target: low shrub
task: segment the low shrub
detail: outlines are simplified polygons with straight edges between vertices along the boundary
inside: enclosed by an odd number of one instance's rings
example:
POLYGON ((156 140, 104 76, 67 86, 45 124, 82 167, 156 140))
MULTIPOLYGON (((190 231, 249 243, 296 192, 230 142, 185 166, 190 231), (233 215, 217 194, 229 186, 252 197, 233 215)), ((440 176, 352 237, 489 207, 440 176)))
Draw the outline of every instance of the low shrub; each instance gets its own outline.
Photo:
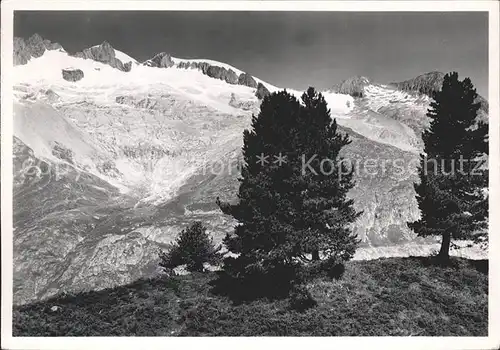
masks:
POLYGON ((302 312, 317 305, 317 301, 313 299, 312 295, 311 295, 306 286, 302 285, 298 285, 291 290, 289 302, 292 309, 297 311, 302 312))

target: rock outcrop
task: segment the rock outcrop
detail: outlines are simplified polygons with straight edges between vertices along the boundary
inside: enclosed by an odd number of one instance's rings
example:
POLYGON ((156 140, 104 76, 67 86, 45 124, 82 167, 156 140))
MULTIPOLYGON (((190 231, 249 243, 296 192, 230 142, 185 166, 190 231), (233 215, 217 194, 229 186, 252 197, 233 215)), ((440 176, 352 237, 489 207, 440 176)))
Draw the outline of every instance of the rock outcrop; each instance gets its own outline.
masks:
POLYGON ((332 88, 333 92, 337 93, 346 94, 350 95, 354 97, 364 97, 364 87, 370 83, 369 79, 365 77, 361 76, 355 76, 344 80, 339 84, 332 88))
POLYGON ((143 63, 145 64, 144 65, 152 67, 163 68, 167 68, 171 67, 175 64, 174 63, 170 55, 165 52, 162 52, 157 54, 152 58, 143 63))
MULTIPOLYGON (((438 71, 428 72, 429 73, 422 74, 412 79, 407 80, 400 82, 393 82, 388 85, 395 87, 400 90, 411 92, 416 92, 427 95, 431 97, 434 92, 441 90, 445 74, 438 71)), ((483 119, 487 118, 487 114, 489 113, 489 106, 488 102, 485 98, 480 95, 478 95, 475 101, 476 103, 480 103, 480 117, 483 119)))
MULTIPOLYGON (((252 76, 247 73, 241 73, 239 76, 233 69, 211 64, 204 61, 189 61, 181 61, 176 64, 176 67, 182 69, 195 69, 200 70, 203 74, 215 79, 223 80, 229 84, 236 85, 242 85, 257 89, 258 85, 252 76)), ((147 60, 142 64, 153 67, 168 68, 175 65, 170 55, 169 55, 164 52, 158 54, 151 59, 147 60)))
POLYGON ((253 77, 250 74, 246 73, 241 73, 239 77, 238 78, 238 84, 241 85, 247 86, 253 88, 257 88, 257 83, 253 77))
POLYGON ((180 61, 177 66, 178 68, 189 69, 189 68, 193 69, 197 69, 201 70, 203 74, 207 74, 208 69, 210 66, 210 64, 206 62, 200 62, 184 61, 180 61))
POLYGON ((45 97, 49 103, 53 103, 58 101, 60 98, 60 96, 52 90, 50 89, 46 90, 43 91, 43 92, 45 95, 45 97))
POLYGON ((438 91, 441 89, 445 73, 435 71, 423 74, 411 79, 401 82, 394 82, 390 84, 401 90, 406 91, 415 91, 431 96, 434 91, 438 91))
POLYGON ((123 62, 115 57, 115 51, 111 45, 105 41, 101 44, 90 48, 85 49, 81 52, 77 52, 72 56, 86 59, 90 59, 106 64, 110 65, 112 67, 120 70, 126 72, 130 71, 132 63, 130 62, 123 63, 123 62))
POLYGON ((235 93, 231 93, 229 104, 232 107, 244 110, 244 111, 253 110, 255 106, 255 105, 254 101, 242 101, 236 97, 235 93))
POLYGON ((39 34, 35 34, 26 40, 18 37, 14 37, 13 48, 13 57, 14 65, 20 65, 25 64, 32 58, 37 58, 43 55, 46 50, 53 50, 62 49, 61 45, 57 43, 53 43, 49 40, 43 39, 39 34))
POLYGON ((123 64, 124 70, 125 72, 129 72, 131 70, 132 66, 132 62, 130 61, 128 62, 127 62, 123 64))
POLYGON ((67 80, 68 81, 75 82, 81 80, 84 76, 84 74, 82 70, 78 69, 63 69, 62 72, 63 79, 67 80))
POLYGON ((233 70, 217 66, 209 66, 209 67, 206 74, 210 77, 217 79, 223 80, 230 84, 237 84, 238 80, 238 76, 236 74, 233 70))
POLYGON ((263 99, 264 97, 269 95, 270 93, 268 89, 263 84, 259 82, 257 88, 255 95, 259 100, 263 99))
POLYGON ((182 61, 176 66, 179 68, 183 68, 185 69, 192 68, 201 70, 202 73, 212 78, 223 80, 230 84, 238 84, 238 75, 231 69, 227 69, 223 67, 212 65, 206 62, 198 62, 182 61))

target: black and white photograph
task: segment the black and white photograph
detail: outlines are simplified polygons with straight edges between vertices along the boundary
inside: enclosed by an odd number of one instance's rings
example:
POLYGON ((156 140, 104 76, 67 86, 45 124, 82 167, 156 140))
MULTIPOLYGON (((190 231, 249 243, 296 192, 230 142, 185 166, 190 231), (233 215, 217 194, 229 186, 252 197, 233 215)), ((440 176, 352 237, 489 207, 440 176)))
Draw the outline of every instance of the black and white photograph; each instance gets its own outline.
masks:
POLYGON ((321 346, 332 347, 338 338, 365 337, 364 347, 389 348, 371 337, 407 339, 406 346, 427 344, 425 348, 475 349, 498 348, 500 339, 493 329, 499 325, 498 244, 499 165, 498 50, 498 2, 486 1, 412 2, 344 2, 241 2, 174 2, 114 2, 106 8, 73 2, 19 6, 13 1, 2 5, 2 334, 2 349, 85 348, 87 337, 102 337, 107 343, 92 342, 92 348, 110 348, 116 336, 123 346, 145 346, 150 337, 177 337, 176 346, 189 337, 299 337, 298 344, 309 346, 308 337, 332 337, 321 346))

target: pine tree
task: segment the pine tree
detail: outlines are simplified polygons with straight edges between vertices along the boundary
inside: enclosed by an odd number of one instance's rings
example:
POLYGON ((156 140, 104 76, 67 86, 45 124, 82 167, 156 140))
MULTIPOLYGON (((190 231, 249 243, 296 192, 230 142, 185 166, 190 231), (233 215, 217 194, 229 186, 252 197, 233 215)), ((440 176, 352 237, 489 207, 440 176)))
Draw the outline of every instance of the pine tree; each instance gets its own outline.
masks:
POLYGON ((347 199, 347 193, 355 184, 353 180, 354 168, 340 156, 341 149, 351 143, 348 135, 339 133, 336 121, 331 122, 331 115, 323 96, 311 88, 301 96, 304 106, 299 130, 300 140, 297 146, 306 161, 301 164, 308 164, 306 171, 302 173, 301 179, 306 187, 301 189, 303 196, 303 204, 302 213, 298 226, 307 230, 306 240, 302 240, 304 250, 312 252, 312 260, 319 260, 319 250, 326 258, 336 262, 342 262, 348 260, 352 257, 359 242, 351 233, 350 224, 362 214, 353 209, 353 200, 347 199))
POLYGON ((459 81, 457 72, 445 75, 441 91, 433 92, 433 100, 426 116, 431 119, 430 128, 423 133, 424 149, 425 155, 421 154, 421 165, 419 171, 420 183, 415 184, 419 208, 421 212, 421 219, 407 224, 421 236, 442 236, 442 241, 439 257, 448 261, 451 239, 471 239, 478 241, 485 238, 488 212, 487 197, 484 192, 488 185, 488 169, 477 167, 480 158, 488 153, 488 126, 476 118, 481 103, 476 103, 477 94, 469 78, 459 81))
POLYGON ((168 271, 180 265, 186 265, 188 271, 194 272, 195 271, 200 272, 204 270, 204 263, 216 264, 223 258, 220 253, 221 247, 215 247, 212 240, 206 231, 206 227, 198 220, 186 229, 181 231, 176 241, 167 252, 160 252, 160 266, 168 271))
POLYGON ((351 259, 358 242, 347 226, 360 214, 354 211, 351 200, 346 199, 346 193, 354 184, 352 180, 352 170, 342 163, 339 154, 340 149, 350 142, 347 136, 338 133, 336 123, 331 121, 330 113, 323 97, 311 88, 302 97, 304 106, 294 97, 285 91, 272 94, 264 98, 259 115, 252 118, 252 131, 245 130, 243 151, 244 163, 241 172, 240 185, 237 204, 218 203, 223 212, 232 216, 240 223, 235 228, 234 233, 227 236, 224 242, 231 252, 240 256, 225 259, 224 270, 231 276, 244 278, 255 275, 269 275, 273 284, 302 283, 302 278, 298 272, 308 259, 306 254, 321 250, 326 257, 341 261, 351 259), (324 158, 329 160, 321 163, 324 158))

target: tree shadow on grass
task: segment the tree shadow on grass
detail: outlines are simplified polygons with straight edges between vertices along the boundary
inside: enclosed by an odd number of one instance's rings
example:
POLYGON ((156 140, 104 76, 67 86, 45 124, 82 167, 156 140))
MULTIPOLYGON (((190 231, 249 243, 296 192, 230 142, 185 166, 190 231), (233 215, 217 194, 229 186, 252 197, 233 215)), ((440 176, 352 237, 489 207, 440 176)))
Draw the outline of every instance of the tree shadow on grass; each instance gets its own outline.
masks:
POLYGON ((479 272, 484 274, 488 274, 489 270, 489 263, 488 259, 472 260, 473 259, 469 260, 469 265, 475 269, 479 272))
POLYGON ((245 278, 236 278, 223 271, 218 271, 216 278, 209 282, 211 286, 211 293, 229 298, 235 305, 251 302, 260 299, 276 300, 281 299, 287 299, 292 288, 292 284, 284 278, 262 275, 249 276, 245 278))
POLYGON ((471 259, 451 257, 448 259, 443 259, 438 256, 432 256, 422 257, 409 257, 408 259, 417 261, 426 267, 432 266, 449 268, 458 269, 465 267, 465 266, 474 268, 477 271, 484 274, 488 274, 489 266, 488 259, 475 260, 471 259))

